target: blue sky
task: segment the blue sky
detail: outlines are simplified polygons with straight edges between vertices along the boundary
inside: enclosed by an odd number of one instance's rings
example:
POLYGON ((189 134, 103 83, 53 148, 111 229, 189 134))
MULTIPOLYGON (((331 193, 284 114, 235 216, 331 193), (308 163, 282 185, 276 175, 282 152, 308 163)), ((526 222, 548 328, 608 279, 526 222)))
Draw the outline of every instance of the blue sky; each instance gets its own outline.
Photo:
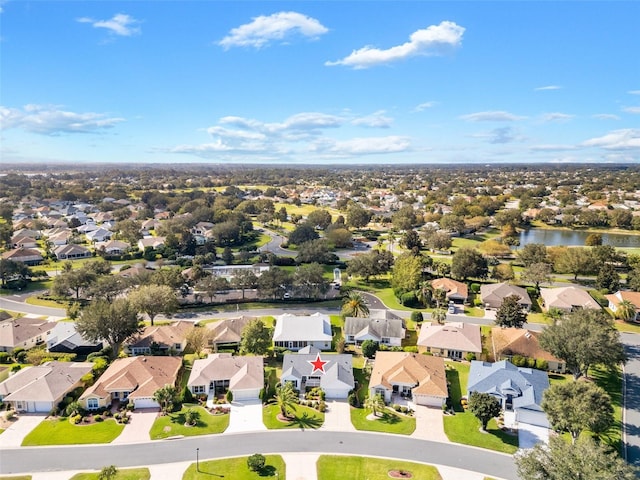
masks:
POLYGON ((266 1, 82 1, 0 0, 0 126, 2 163, 104 162, 297 164, 490 163, 519 162, 640 162, 640 2, 516 1, 483 2, 379 1, 272 2, 266 1))

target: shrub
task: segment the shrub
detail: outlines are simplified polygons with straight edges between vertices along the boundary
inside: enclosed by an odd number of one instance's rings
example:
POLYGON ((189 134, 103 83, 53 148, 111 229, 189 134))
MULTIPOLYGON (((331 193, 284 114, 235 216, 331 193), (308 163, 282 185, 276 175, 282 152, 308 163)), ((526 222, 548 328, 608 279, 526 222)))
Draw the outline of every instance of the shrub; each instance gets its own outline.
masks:
POLYGON ((415 292, 405 292, 407 293, 403 293, 400 297, 400 302, 403 306, 410 307, 419 307, 420 303, 417 298, 415 292))
POLYGON ((470 361, 476 360, 476 356, 475 353, 471 352, 468 352, 465 356, 465 360, 470 361))
POLYGON ((103 420, 103 419, 102 415, 97 414, 93 416, 93 420, 96 422, 102 422, 103 420))
POLYGON ((135 405, 133 403, 129 402, 126 406, 126 410, 131 411, 133 411, 135 407, 135 405))
POLYGON ((118 473, 117 469, 114 465, 110 465, 102 468, 98 475, 98 480, 111 480, 115 478, 118 473))
POLYGON ((398 404, 393 404, 392 408, 397 412, 400 412, 401 406, 398 404))
POLYGON ((317 409, 318 411, 323 413, 325 412, 327 408, 326 403, 325 401, 320 401, 317 407, 317 409))
POLYGON ((13 357, 17 363, 25 363, 27 358, 27 353, 24 349, 16 348, 13 352, 13 357))
POLYGON ((403 351, 409 353, 418 353, 418 347, 416 346, 407 346, 403 348, 403 351))
POLYGON ((418 311, 413 311, 411 314, 411 321, 415 322, 416 323, 420 323, 424 320, 422 312, 418 311))
POLYGON ((478 283, 471 283, 470 285, 470 289, 473 294, 477 294, 480 292, 481 288, 480 284, 478 283))
POLYGON ((514 355, 511 360, 511 362, 514 366, 521 367, 525 367, 527 363, 527 358, 519 355, 514 355))
POLYGON ((11 410, 10 410, 6 413, 5 417, 7 420, 11 420, 15 418, 16 414, 15 411, 11 410))
POLYGON ((20 370, 21 370, 22 366, 18 364, 14 365, 13 365, 10 370, 13 374, 14 373, 20 370))
POLYGON ((124 424, 128 424, 129 420, 129 417, 127 415, 123 415, 120 420, 120 423, 124 424))
POLYGON ((371 340, 365 340, 362 344, 361 346, 363 355, 368 358, 372 358, 374 357, 376 352, 379 348, 379 347, 378 343, 371 340))
POLYGON ((541 370, 548 370, 549 366, 547 361, 543 359, 536 359, 535 362, 535 368, 541 370))
POLYGON ((347 399, 350 406, 355 407, 357 407, 359 404, 358 399, 356 394, 352 392, 352 393, 349 394, 347 399))
POLYGON ((182 403, 193 403, 194 399, 191 390, 185 385, 182 392, 182 403))
POLYGON ((233 399, 233 394, 231 390, 228 390, 226 393, 225 398, 227 402, 228 403, 232 403, 233 399))
POLYGON ((72 424, 76 425, 80 423, 82 420, 82 415, 78 414, 77 415, 71 416, 69 420, 70 420, 72 424))
POLYGON ((264 467, 266 463, 266 458, 261 454, 256 453, 252 455, 247 458, 247 465, 250 470, 256 472, 261 471, 264 467))
POLYGON ((9 353, 5 352, 0 352, 0 363, 5 364, 11 363, 11 356, 9 353))

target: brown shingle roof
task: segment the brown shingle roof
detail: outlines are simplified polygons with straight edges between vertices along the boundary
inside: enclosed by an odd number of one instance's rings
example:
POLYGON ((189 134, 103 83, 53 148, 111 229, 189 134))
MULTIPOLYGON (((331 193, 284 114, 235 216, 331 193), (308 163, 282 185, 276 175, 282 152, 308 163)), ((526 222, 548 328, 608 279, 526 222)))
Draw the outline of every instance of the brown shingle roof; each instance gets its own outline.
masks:
POLYGON ((377 351, 369 385, 383 385, 387 388, 391 388, 393 383, 419 384, 413 389, 413 393, 447 397, 448 391, 443 358, 405 352, 397 352, 377 351))
POLYGON ((502 355, 518 355, 535 359, 543 359, 547 361, 563 362, 540 347, 538 338, 539 333, 530 331, 525 329, 492 327, 492 339, 494 354, 497 360, 502 355))
POLYGON ((480 327, 477 325, 458 322, 452 322, 442 325, 425 323, 421 328, 417 344, 419 346, 438 348, 444 348, 450 350, 457 350, 467 352, 482 353, 482 347, 480 327))
POLYGON ((173 324, 167 325, 158 325, 145 327, 141 334, 128 342, 129 346, 134 347, 149 347, 154 343, 163 346, 171 347, 176 343, 183 343, 186 334, 194 325, 190 322, 180 321, 173 324))

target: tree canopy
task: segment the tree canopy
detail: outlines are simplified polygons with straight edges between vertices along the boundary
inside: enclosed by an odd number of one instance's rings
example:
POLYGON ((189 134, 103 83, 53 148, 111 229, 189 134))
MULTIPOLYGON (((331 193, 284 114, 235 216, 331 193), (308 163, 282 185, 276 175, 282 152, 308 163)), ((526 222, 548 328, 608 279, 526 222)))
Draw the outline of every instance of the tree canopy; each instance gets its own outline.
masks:
POLYGON ((244 328, 242 332, 240 350, 242 354, 263 355, 267 353, 272 341, 270 329, 265 326, 263 320, 257 319, 249 322, 244 328))
POLYGON ((495 322, 498 326, 507 327, 522 328, 527 319, 527 315, 519 303, 519 297, 516 295, 508 295, 503 301, 496 313, 496 318, 495 322))
POLYGON ((500 414, 501 410, 500 402, 493 396, 487 393, 472 391, 469 397, 468 404, 469 410, 480 420, 482 427, 482 431, 486 430, 489 421, 500 414))

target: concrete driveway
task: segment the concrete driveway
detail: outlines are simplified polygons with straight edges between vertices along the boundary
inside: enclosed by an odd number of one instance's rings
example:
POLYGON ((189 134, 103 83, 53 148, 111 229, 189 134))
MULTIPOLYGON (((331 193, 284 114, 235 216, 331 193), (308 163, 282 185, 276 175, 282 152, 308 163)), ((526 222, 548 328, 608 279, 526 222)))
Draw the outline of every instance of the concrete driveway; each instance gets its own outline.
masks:
POLYGON ((148 442, 150 439, 150 430, 155 420, 159 414, 159 409, 142 409, 131 412, 131 416, 128 424, 126 424, 122 432, 112 443, 117 444, 143 442, 148 442))
POLYGON ((46 414, 20 414, 16 420, 12 421, 11 425, 0 435, 0 448, 19 447, 26 436, 29 433, 41 423, 46 418, 46 414))
POLYGON ((449 441, 444 431, 443 420, 443 413, 441 408, 432 407, 428 407, 420 405, 413 405, 414 413, 416 420, 416 429, 411 436, 417 438, 425 439, 433 441, 444 442, 449 442, 449 441))
POLYGON ((548 443, 549 439, 549 429, 544 427, 537 426, 519 422, 518 425, 518 429, 519 449, 530 449, 540 442, 548 443))
POLYGON ((261 400, 249 400, 245 401, 235 401, 230 404, 230 421, 225 433, 251 432, 258 431, 266 431, 267 429, 263 422, 262 418, 263 406, 261 400))
POLYGON ((351 422, 350 415, 350 406, 346 400, 327 400, 327 409, 325 413, 325 420, 323 424, 320 428, 320 430, 326 430, 348 432, 355 432, 356 430, 351 422))

